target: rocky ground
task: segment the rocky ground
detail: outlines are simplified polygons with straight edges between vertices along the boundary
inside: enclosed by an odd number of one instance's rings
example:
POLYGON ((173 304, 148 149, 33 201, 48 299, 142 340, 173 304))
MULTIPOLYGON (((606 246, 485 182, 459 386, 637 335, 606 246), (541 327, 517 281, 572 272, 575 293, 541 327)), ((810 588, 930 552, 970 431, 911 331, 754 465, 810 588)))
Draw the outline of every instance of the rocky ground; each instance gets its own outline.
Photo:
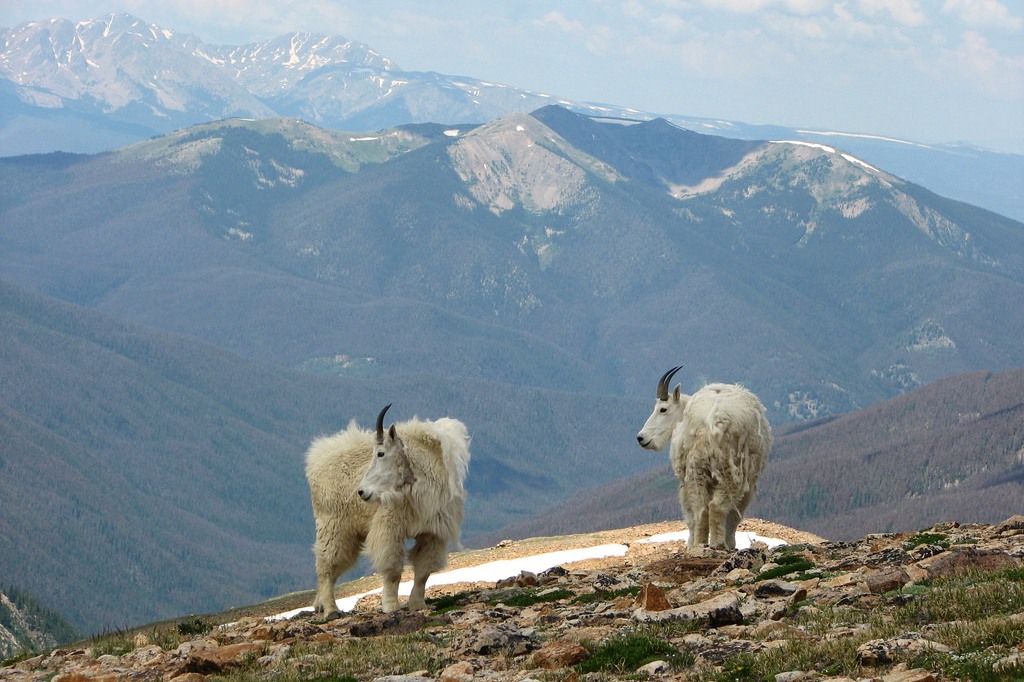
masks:
MULTIPOLYGON (((35 655, 0 667, 0 682, 164 681, 199 682, 210 676, 239 680, 373 680, 461 682, 471 680, 515 681, 654 679, 697 680, 879 680, 897 682, 962 679, 1024 680, 1024 515, 996 525, 943 524, 919 533, 873 535, 856 542, 836 543, 757 520, 747 520, 741 528, 791 544, 773 549, 758 545, 741 551, 689 550, 682 542, 642 543, 643 537, 679 528, 678 524, 664 524, 579 536, 500 543, 497 547, 454 554, 451 567, 593 544, 620 542, 630 546, 625 556, 578 562, 535 575, 524 573, 501 582, 452 585, 427 590, 433 611, 380 614, 378 597, 365 597, 353 612, 323 624, 306 612, 286 621, 263 617, 312 601, 308 592, 232 613, 182 620, 35 655)), ((339 587, 339 596, 373 589, 373 577, 339 587)))

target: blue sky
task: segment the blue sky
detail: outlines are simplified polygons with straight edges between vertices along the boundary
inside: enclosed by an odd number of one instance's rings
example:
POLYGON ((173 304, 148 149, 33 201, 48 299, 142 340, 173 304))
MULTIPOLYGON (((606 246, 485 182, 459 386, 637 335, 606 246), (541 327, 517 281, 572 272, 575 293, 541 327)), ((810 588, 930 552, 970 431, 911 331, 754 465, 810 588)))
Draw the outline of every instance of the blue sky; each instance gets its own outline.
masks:
POLYGON ((360 40, 406 69, 469 76, 569 98, 635 107, 646 111, 883 135, 923 142, 967 142, 1024 154, 1024 3, 1019 0, 583 0, 554 1, 279 0, 0 0, 0 25, 10 27, 26 21, 55 17, 81 21, 122 10, 161 27, 194 34, 209 44, 244 44, 295 31, 320 32, 360 40))

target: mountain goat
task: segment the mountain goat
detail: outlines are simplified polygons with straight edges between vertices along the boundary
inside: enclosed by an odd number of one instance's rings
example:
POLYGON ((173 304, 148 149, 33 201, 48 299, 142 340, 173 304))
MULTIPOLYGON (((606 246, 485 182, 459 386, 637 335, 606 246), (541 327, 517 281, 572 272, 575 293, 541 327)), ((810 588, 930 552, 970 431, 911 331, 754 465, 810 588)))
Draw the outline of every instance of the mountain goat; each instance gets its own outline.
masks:
POLYGON ((408 603, 409 609, 426 609, 424 597, 428 575, 446 567, 449 544, 458 545, 466 495, 464 484, 470 458, 468 433, 464 423, 447 417, 434 421, 408 420, 384 430, 383 421, 390 404, 378 414, 375 433, 362 429, 353 421, 344 431, 315 439, 307 452, 306 467, 316 529, 314 552, 316 558, 317 590, 313 609, 327 620, 340 616, 334 594, 335 581, 354 564, 365 545, 375 568, 383 574, 382 610, 389 613, 399 608, 397 592, 406 554, 405 540, 415 540, 407 555, 414 568, 414 582, 408 603))
POLYGON ((670 461, 679 480, 679 498, 689 531, 688 546, 693 547, 704 544, 735 550, 735 533, 743 514, 754 497, 757 481, 767 461, 772 444, 772 433, 762 404, 753 393, 739 385, 715 383, 706 385, 690 397, 681 393, 678 383, 670 396, 668 388, 672 378, 682 367, 675 367, 664 374, 658 383, 656 406, 637 436, 640 447, 659 451, 670 441, 670 461))

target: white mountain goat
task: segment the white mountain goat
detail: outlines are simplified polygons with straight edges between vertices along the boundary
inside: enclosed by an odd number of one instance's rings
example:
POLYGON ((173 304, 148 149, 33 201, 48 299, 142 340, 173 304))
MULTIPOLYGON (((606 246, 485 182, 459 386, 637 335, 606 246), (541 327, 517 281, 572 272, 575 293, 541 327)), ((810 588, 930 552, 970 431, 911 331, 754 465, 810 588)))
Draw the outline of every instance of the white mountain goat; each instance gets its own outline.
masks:
POLYGON ((362 429, 353 421, 346 430, 313 440, 307 454, 306 469, 316 527, 315 557, 318 586, 313 609, 327 620, 340 616, 334 594, 335 581, 354 564, 364 546, 383 579, 382 610, 389 613, 399 608, 397 591, 406 555, 405 540, 415 540, 407 555, 414 568, 414 583, 407 606, 412 610, 425 609, 424 593, 429 574, 446 567, 449 544, 458 545, 466 495, 464 484, 470 458, 468 433, 464 423, 447 417, 433 421, 412 420, 391 425, 385 434, 382 422, 390 404, 378 414, 375 433, 362 429))
POLYGON ((659 451, 670 441, 670 460, 679 480, 679 498, 689 531, 688 546, 706 545, 736 549, 735 533, 742 516, 755 495, 757 481, 767 461, 772 444, 772 433, 762 404, 753 393, 739 385, 715 383, 706 385, 690 397, 681 393, 678 383, 671 395, 667 389, 672 378, 682 367, 675 367, 664 374, 658 383, 656 406, 637 436, 640 447, 659 451))

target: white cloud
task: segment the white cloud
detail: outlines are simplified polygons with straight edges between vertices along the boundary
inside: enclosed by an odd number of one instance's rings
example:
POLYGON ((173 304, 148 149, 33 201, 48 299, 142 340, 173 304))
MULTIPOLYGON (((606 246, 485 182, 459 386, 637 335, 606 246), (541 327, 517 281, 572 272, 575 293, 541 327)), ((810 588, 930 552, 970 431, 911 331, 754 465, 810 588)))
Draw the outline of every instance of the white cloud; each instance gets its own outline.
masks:
POLYGON ((763 10, 778 10, 796 14, 806 15, 818 13, 827 9, 829 3, 825 0, 702 0, 705 6, 715 9, 721 9, 734 12, 748 14, 761 12, 763 10))
POLYGON ((982 90, 995 94, 1019 96, 1024 92, 1024 56, 1005 56, 991 46, 984 36, 974 31, 966 31, 963 36, 962 42, 951 54, 951 63, 964 71, 968 79, 982 90))
POLYGON ((619 33, 606 25, 598 23, 587 25, 576 19, 569 18, 559 11, 547 12, 541 19, 533 21, 534 26, 542 28, 552 28, 579 41, 590 53, 603 56, 609 53, 619 41, 615 36, 619 33))
POLYGON ((887 13, 898 23, 905 26, 921 26, 928 22, 917 0, 859 0, 858 6, 862 12, 872 17, 881 13, 887 13))
POLYGON ((1024 19, 1010 13, 1006 6, 996 0, 946 0, 942 8, 942 13, 955 15, 967 25, 978 27, 999 28, 1014 31, 1024 29, 1024 19))
POLYGON ((585 33, 585 29, 583 25, 580 21, 568 18, 562 13, 558 11, 552 11, 544 15, 541 19, 534 21, 535 26, 546 28, 553 27, 564 33, 577 35, 585 33))

